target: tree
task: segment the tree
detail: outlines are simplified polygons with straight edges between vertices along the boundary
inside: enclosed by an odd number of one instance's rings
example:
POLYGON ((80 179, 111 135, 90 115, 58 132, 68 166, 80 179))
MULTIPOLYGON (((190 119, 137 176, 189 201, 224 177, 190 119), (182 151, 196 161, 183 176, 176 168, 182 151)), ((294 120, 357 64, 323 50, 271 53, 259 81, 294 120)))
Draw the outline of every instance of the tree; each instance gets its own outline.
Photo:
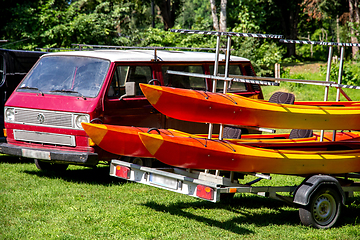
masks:
POLYGON ((183 1, 181 0, 155 0, 156 5, 158 6, 160 10, 160 14, 163 20, 164 25, 164 29, 167 30, 173 27, 175 23, 176 17, 180 14, 182 5, 183 5, 183 1))
MULTIPOLYGON (((360 21, 359 6, 359 0, 349 0, 349 17, 351 24, 350 25, 351 43, 358 43, 358 40, 355 33, 354 25, 359 25, 360 21)), ((352 56, 354 60, 359 50, 359 47, 353 46, 352 49, 352 56)))
MULTIPOLYGON (((286 1, 278 0, 274 0, 274 2, 278 9, 280 10, 279 15, 281 20, 281 24, 285 38, 290 39, 297 39, 298 37, 298 28, 299 18, 300 8, 302 1, 303 0, 296 0, 286 1)), ((295 44, 287 44, 287 57, 294 56, 296 55, 296 51, 295 44)))
POLYGON ((218 19, 217 13, 215 0, 210 0, 212 16, 213 20, 213 26, 214 30, 218 31, 225 32, 227 27, 227 13, 226 15, 227 0, 221 0, 220 7, 220 22, 218 19))

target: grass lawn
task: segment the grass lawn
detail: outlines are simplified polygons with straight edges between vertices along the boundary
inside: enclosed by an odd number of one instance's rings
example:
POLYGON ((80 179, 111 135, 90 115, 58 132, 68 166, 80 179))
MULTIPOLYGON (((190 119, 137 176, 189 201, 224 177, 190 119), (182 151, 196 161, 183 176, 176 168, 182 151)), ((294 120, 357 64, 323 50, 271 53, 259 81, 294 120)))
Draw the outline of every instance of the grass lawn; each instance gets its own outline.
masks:
MULTIPOLYGON (((279 201, 248 194, 236 194, 234 199, 215 204, 183 195, 140 184, 123 181, 109 176, 107 166, 91 169, 78 166, 70 166, 68 170, 62 173, 39 171, 31 160, 20 160, 6 156, 0 156, 0 239, 219 239, 360 239, 359 221, 360 207, 359 193, 349 201, 347 208, 343 208, 342 217, 337 227, 325 230, 315 229, 301 225, 298 215, 298 210, 279 201)), ((272 181, 265 180, 255 185, 293 185, 299 183, 300 178, 289 176, 274 175, 272 181)), ((248 181, 253 179, 244 179, 248 181)))
MULTIPOLYGON (((285 82, 281 82, 279 86, 262 86, 263 91, 265 99, 269 99, 272 94, 277 91, 282 91, 294 93, 296 101, 324 101, 325 86, 310 85, 295 83, 285 82)), ((290 76, 286 78, 293 78, 297 79, 299 78, 307 80, 321 80, 326 81, 326 75, 320 73, 320 64, 326 69, 326 63, 313 63, 311 64, 301 64, 290 67, 284 67, 290 69, 290 76)), ((360 101, 360 90, 348 89, 343 88, 344 92, 354 101, 360 101)), ((336 101, 336 88, 330 88, 328 101, 336 101)), ((340 101, 348 101, 344 97, 340 94, 340 101)))

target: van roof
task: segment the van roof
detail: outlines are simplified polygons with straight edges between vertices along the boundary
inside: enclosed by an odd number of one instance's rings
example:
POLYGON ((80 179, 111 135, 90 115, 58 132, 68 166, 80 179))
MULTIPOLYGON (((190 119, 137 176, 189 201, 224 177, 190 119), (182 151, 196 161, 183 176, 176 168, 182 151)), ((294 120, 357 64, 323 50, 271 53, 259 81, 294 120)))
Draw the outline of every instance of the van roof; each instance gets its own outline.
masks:
MULTIPOLYGON (((106 59, 112 62, 148 62, 153 61, 154 57, 154 50, 94 50, 92 51, 78 51, 62 52, 50 53, 43 56, 43 57, 54 56, 73 56, 92 57, 106 59)), ((171 51, 157 50, 156 53, 159 61, 172 62, 210 62, 215 61, 215 53, 201 52, 179 51, 171 51)), ((230 56, 230 61, 250 62, 248 59, 240 57, 234 56, 230 56)), ((225 60, 225 55, 220 53, 219 61, 225 60)))

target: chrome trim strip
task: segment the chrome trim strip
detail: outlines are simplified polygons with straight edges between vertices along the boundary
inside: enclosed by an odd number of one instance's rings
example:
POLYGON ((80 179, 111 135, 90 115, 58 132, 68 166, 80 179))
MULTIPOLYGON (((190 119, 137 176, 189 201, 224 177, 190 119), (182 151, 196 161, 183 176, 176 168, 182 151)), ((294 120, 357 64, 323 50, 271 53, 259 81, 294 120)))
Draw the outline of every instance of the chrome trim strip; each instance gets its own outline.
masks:
POLYGON ((41 143, 59 145, 70 146, 75 147, 76 145, 75 136, 69 135, 59 134, 40 132, 30 131, 20 130, 14 129, 13 131, 15 140, 22 141, 41 143))

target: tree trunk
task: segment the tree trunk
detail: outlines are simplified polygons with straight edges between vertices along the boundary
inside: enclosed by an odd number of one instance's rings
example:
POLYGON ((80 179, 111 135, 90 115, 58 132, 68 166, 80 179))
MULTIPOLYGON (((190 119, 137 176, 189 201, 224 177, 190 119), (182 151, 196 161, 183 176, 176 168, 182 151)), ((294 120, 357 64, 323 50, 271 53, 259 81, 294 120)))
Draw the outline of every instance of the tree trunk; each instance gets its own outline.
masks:
MULTIPOLYGON (((298 28, 297 26, 299 21, 300 5, 302 2, 302 0, 294 0, 288 1, 278 0, 274 0, 274 2, 280 11, 281 23, 283 30, 285 39, 297 39, 298 32, 298 28)), ((296 55, 296 51, 295 44, 287 44, 287 52, 286 56, 289 57, 294 56, 296 55)))
POLYGON ((215 2, 215 0, 210 0, 211 8, 213 23, 213 27, 215 31, 220 31, 218 19, 217 14, 215 2))
POLYGON ((156 0, 155 2, 158 6, 160 9, 160 14, 163 20, 164 25, 164 29, 167 30, 173 27, 175 23, 175 21, 181 7, 182 1, 180 0, 156 0))
MULTIPOLYGON (((351 21, 354 25, 355 24, 360 22, 359 12, 359 8, 358 3, 359 5, 359 0, 349 0, 349 11, 350 23, 351 21)), ((350 28, 351 36, 351 43, 358 43, 358 40, 356 36, 355 35, 356 33, 354 28, 352 27, 350 28)), ((359 50, 359 47, 353 46, 352 49, 352 56, 354 60, 359 50)))
POLYGON ((227 4, 227 0, 221 0, 221 4, 220 21, 220 30, 221 32, 225 32, 227 27, 227 15, 226 10, 227 4))

